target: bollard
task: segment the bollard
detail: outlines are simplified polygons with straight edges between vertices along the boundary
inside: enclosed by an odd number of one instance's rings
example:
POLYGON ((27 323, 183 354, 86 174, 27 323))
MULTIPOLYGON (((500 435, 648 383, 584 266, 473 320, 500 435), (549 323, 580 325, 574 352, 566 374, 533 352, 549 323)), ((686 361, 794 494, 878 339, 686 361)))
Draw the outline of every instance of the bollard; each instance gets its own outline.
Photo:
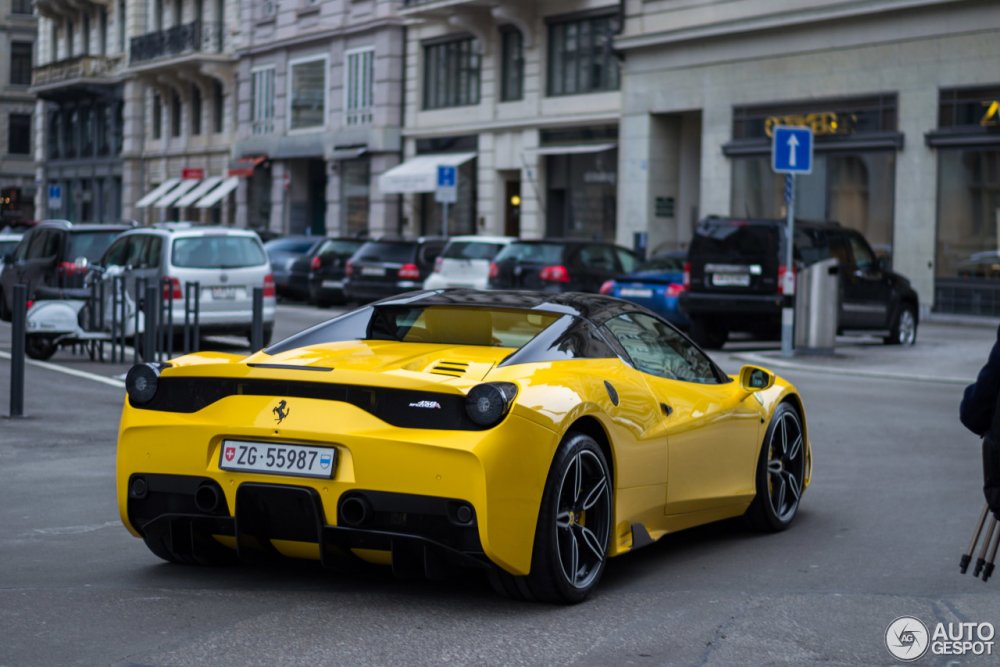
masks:
POLYGON ((256 352, 263 348, 263 287, 253 287, 251 337, 251 353, 256 352))
POLYGON ((144 362, 148 363, 157 361, 158 318, 160 301, 158 296, 159 284, 146 284, 145 296, 143 344, 142 357, 144 362))
POLYGON ((12 346, 10 400, 10 410, 9 417, 14 418, 23 417, 24 393, 24 376, 26 344, 26 317, 27 287, 22 284, 16 284, 13 289, 12 318, 12 346))

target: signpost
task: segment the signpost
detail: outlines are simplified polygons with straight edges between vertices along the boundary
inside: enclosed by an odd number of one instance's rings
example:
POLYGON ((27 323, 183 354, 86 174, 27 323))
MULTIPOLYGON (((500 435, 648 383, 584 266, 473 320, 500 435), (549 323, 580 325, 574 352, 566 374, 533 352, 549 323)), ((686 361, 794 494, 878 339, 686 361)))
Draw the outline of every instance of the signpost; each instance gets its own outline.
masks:
POLYGON ((48 186, 48 208, 50 211, 57 210, 61 210, 62 206, 62 190, 61 185, 54 184, 48 186))
POLYGON ((448 218, 449 204, 457 202, 457 167, 452 165, 439 165, 437 168, 437 185, 435 193, 435 201, 443 204, 443 223, 442 228, 444 236, 448 237, 448 218))
POLYGON ((808 127, 774 126, 772 130, 772 168, 774 172, 785 174, 786 230, 785 271, 782 277, 782 290, 785 300, 782 310, 782 352, 785 357, 793 355, 795 277, 794 268, 794 244, 795 178, 796 174, 811 174, 813 153, 813 131, 808 127))

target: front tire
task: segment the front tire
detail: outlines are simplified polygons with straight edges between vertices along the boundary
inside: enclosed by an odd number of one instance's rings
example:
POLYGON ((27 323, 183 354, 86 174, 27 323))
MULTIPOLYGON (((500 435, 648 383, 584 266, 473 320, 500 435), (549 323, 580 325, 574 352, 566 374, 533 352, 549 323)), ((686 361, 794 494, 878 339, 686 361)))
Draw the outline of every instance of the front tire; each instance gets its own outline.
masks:
POLYGON ((568 604, 581 603, 597 585, 605 569, 613 522, 613 482, 604 453, 594 439, 584 434, 570 433, 560 446, 550 469, 541 504, 536 531, 531 572, 527 578, 527 584, 535 598, 541 601, 568 604))
POLYGON ((889 336, 884 338, 884 343, 892 345, 914 345, 916 340, 917 332, 917 320, 915 307, 907 303, 902 303, 898 308, 891 327, 889 336))
POLYGON ((746 516, 751 526, 763 532, 778 532, 786 529, 796 516, 803 488, 806 469, 806 458, 804 434, 801 419, 796 409, 788 403, 781 403, 774 412, 765 435, 758 460, 756 476, 756 495, 747 511, 746 516))

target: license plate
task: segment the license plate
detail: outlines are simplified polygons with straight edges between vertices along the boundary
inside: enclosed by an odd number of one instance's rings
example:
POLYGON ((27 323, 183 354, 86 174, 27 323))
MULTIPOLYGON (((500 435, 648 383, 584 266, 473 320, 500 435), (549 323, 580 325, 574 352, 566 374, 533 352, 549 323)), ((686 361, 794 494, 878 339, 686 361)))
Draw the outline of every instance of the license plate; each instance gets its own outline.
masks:
POLYGON ((620 295, 624 297, 628 297, 651 298, 653 293, 652 289, 634 288, 620 288, 620 295))
POLYGON ((213 300, 233 300, 237 298, 237 288, 230 286, 214 286, 210 288, 210 293, 213 300))
POLYGON ((343 281, 324 280, 321 284, 323 288, 335 289, 339 289, 343 288, 343 281))
POLYGON ((717 273, 712 275, 712 284, 716 286, 738 286, 745 287, 750 285, 750 278, 749 274, 739 274, 717 273))
POLYGON ((336 462, 336 448, 306 446, 278 443, 271 443, 225 440, 220 452, 219 466, 221 470, 320 478, 332 478, 336 462))
POLYGON ((386 269, 383 267, 375 267, 367 266, 361 268, 361 275, 368 276, 384 276, 386 273, 386 269))

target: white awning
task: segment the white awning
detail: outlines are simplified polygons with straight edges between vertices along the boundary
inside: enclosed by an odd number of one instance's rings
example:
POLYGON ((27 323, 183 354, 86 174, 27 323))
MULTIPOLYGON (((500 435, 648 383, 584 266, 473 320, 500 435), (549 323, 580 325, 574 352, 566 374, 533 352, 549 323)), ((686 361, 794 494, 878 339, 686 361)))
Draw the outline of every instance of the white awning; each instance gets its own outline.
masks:
POLYGON ((383 193, 422 193, 435 192, 437 185, 437 172, 438 166, 452 166, 457 167, 476 157, 476 153, 455 153, 451 154, 437 154, 417 156, 389 170, 379 177, 379 187, 383 193))
POLYGON ((171 189, 179 183, 181 179, 177 178, 171 178, 166 180, 143 197, 135 204, 139 208, 144 208, 149 206, 165 194, 171 189))
POLYGON ((152 205, 156 208, 167 208, 174 205, 174 202, 200 183, 200 179, 183 179, 179 184, 161 197, 152 205))
POLYGON ((536 155, 560 155, 575 154, 598 153, 613 149, 617 147, 617 143, 606 143, 604 144, 589 144, 554 146, 548 146, 531 149, 525 151, 536 155))
POLYGON ((199 182, 199 184, 174 203, 174 206, 182 208, 191 206, 216 186, 223 180, 222 177, 209 177, 199 182))
POLYGON ((198 208, 209 208, 217 204, 227 195, 235 189, 238 185, 240 178, 235 176, 226 179, 213 190, 212 190, 194 205, 198 208))

